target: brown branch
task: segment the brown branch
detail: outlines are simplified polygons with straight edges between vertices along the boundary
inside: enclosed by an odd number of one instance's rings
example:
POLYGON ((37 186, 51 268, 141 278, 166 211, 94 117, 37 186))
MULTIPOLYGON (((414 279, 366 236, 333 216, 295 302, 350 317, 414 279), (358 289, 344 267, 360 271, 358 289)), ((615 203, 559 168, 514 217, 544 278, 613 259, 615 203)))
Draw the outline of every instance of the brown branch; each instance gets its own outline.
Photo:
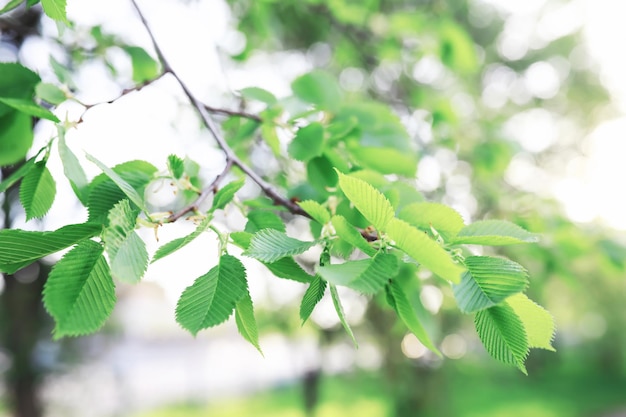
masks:
POLYGON ((254 114, 242 111, 236 111, 220 108, 212 107, 205 104, 205 109, 209 112, 214 114, 218 114, 230 116, 236 116, 256 121, 262 124, 263 120, 260 116, 254 114))
MULTIPOLYGON (((239 159, 232 149, 228 145, 215 124, 206 105, 198 100, 171 66, 160 47, 146 19, 138 5, 136 0, 131 0, 134 7, 151 40, 152 44, 165 72, 169 73, 174 76, 191 103, 199 114, 205 126, 213 136, 220 149, 224 152, 227 163, 237 167, 241 170, 260 187, 263 192, 278 205, 285 207, 294 214, 310 217, 301 207, 294 202, 282 196, 269 184, 264 180, 254 171, 239 159)), ((212 187, 209 187, 202 192, 211 192, 212 187)))
MULTIPOLYGON (((80 118, 82 121, 82 116, 90 109, 97 106, 105 104, 111 104, 115 102, 130 93, 137 92, 159 80, 168 74, 172 74, 171 70, 164 71, 154 78, 145 81, 132 87, 124 89, 122 91, 118 96, 110 100, 91 104, 83 103, 76 99, 73 99, 86 108, 85 109, 80 118)), ((260 116, 254 114, 242 111, 238 111, 204 105, 204 106, 209 113, 231 116, 236 116, 256 121, 262 124, 263 120, 260 116)))

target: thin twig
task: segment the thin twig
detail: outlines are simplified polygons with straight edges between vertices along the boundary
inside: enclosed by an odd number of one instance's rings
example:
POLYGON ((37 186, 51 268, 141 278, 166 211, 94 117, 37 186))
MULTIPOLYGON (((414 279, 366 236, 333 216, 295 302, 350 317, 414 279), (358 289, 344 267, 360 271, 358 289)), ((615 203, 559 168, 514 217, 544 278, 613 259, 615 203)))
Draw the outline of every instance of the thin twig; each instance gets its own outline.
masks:
MULTIPOLYGON (((132 87, 121 90, 123 91, 116 97, 110 100, 94 103, 84 103, 74 98, 75 101, 82 105, 85 109, 81 117, 90 109, 97 106, 105 104, 111 104, 115 102, 128 94, 142 90, 145 87, 154 83, 164 77, 165 75, 172 74, 171 70, 164 71, 154 78, 145 81, 132 87)), ((260 116, 251 113, 204 105, 204 106, 209 113, 231 116, 236 116, 256 121, 262 124, 263 120, 260 116)))
POLYGON ((145 81, 132 87, 124 89, 122 91, 118 96, 110 100, 94 103, 84 103, 75 98, 72 99, 84 107, 84 110, 79 119, 81 122, 85 113, 90 109, 97 106, 105 104, 111 104, 115 102, 128 94, 134 92, 139 91, 145 87, 159 80, 168 73, 168 71, 164 71, 154 78, 145 81))
POLYGON ((210 194, 214 192, 227 173, 232 169, 233 164, 232 160, 227 160, 226 164, 221 173, 217 175, 213 181, 208 186, 204 188, 199 196, 192 202, 175 213, 171 214, 163 223, 170 223, 175 221, 187 214, 191 212, 196 211, 198 207, 210 194))
POLYGON ((236 111, 220 108, 213 107, 205 105, 206 110, 214 114, 220 114, 230 116, 237 116, 248 119, 256 121, 262 124, 263 120, 260 116, 254 114, 242 111, 236 111))
MULTIPOLYGON (((284 207, 294 214, 310 217, 301 207, 294 202, 282 196, 269 184, 265 181, 254 171, 239 159, 232 149, 228 145, 215 124, 206 105, 198 100, 171 66, 160 47, 146 19, 138 5, 136 0, 131 0, 134 7, 137 12, 142 23, 146 29, 158 57, 165 71, 169 73, 176 78, 183 91, 199 114, 205 126, 213 136, 220 149, 224 152, 227 162, 237 167, 241 170, 258 185, 265 194, 276 204, 284 207)), ((208 187, 206 191, 211 193, 212 187, 208 187)))

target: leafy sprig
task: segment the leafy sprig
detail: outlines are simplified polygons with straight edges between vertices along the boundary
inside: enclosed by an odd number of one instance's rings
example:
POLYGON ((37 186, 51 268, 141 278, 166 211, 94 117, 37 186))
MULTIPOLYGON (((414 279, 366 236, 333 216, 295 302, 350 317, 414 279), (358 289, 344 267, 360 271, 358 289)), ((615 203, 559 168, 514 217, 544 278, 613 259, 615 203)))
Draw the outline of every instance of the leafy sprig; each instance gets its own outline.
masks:
MULTIPOLYGON (((202 185, 197 164, 174 155, 168 156, 164 172, 144 161, 130 161, 111 168, 91 155, 86 157, 104 172, 89 182, 77 158, 65 141, 65 130, 80 123, 62 122, 39 102, 58 104, 75 97, 70 91, 41 83, 37 75, 17 64, 0 64, 7 75, 0 83, 0 152, 0 165, 13 165, 24 158, 32 143, 32 118, 57 123, 57 145, 65 173, 79 201, 89 209, 89 221, 48 232, 0 230, 0 272, 13 273, 38 259, 64 249, 70 249, 54 267, 44 290, 44 305, 55 320, 54 337, 81 335, 99 330, 115 305, 115 282, 138 283, 147 272, 149 264, 173 254, 204 233, 215 233, 220 241, 216 264, 183 292, 176 307, 176 321, 193 334, 222 323, 233 315, 240 334, 261 352, 261 346, 246 270, 242 260, 228 252, 230 244, 243 248, 243 255, 262 263, 274 276, 307 284, 300 306, 300 317, 304 325, 320 301, 329 294, 339 320, 356 347, 356 335, 343 308, 338 286, 372 297, 385 293, 390 308, 423 345, 439 355, 436 343, 420 319, 414 288, 406 284, 417 267, 429 269, 442 285, 450 285, 461 312, 475 315, 475 327, 487 351, 495 358, 525 371, 524 362, 531 348, 553 350, 554 321, 548 312, 524 295, 530 280, 526 268, 506 258, 472 255, 465 245, 507 245, 537 242, 538 236, 504 220, 485 220, 466 225, 458 212, 443 204, 428 202, 401 178, 414 178, 418 164, 414 145, 396 115, 379 103, 347 101, 333 76, 318 69, 293 80, 291 99, 301 107, 283 118, 288 102, 277 98, 271 93, 256 87, 241 90, 241 98, 265 103, 266 109, 258 114, 211 107, 199 101, 166 59, 137 3, 132 1, 156 52, 156 61, 142 48, 124 45, 132 61, 135 86, 122 91, 114 101, 169 76, 174 78, 225 156, 224 168, 213 180, 202 185), (286 179, 273 182, 256 172, 236 150, 246 147, 258 133, 279 161, 286 156, 301 163, 307 179, 285 193, 278 189, 291 186, 286 179), (196 220, 197 227, 190 234, 163 244, 150 260, 136 227, 156 227, 184 218, 196 220), (170 179, 180 193, 188 192, 179 207, 157 215, 146 201, 145 190, 152 181, 170 179), (248 221, 243 231, 223 232, 215 224, 220 212, 233 207, 242 211, 248 221), (294 215, 308 218, 314 239, 294 239, 285 224, 294 215), (322 248, 319 263, 311 272, 299 263, 299 257, 313 247, 322 248), (259 187, 265 197, 241 203, 238 197, 247 180, 259 187), (287 128, 294 136, 285 147, 276 130, 287 128), (227 117, 220 129, 214 119, 215 115, 227 117), (8 131, 14 146, 3 150, 8 131)), ((55 180, 46 166, 52 141, 0 183, 0 193, 17 187, 27 220, 45 216, 56 198, 55 180)), ((46 14, 59 21, 66 21, 64 0, 41 0, 46 14)), ((85 112, 102 103, 84 104, 85 112)), ((20 3, 12 0, 3 11, 20 3)))

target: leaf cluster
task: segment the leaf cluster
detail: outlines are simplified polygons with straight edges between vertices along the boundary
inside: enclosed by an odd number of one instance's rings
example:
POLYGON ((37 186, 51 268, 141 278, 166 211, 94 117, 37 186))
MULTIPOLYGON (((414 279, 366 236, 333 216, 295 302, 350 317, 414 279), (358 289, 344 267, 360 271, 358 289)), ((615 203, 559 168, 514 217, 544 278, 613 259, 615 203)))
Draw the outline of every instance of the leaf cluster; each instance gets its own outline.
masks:
MULTIPOLYGON (((40 103, 55 105, 73 97, 68 88, 70 75, 56 68, 60 85, 42 83, 38 75, 18 64, 0 64, 0 166, 18 165, 12 175, 0 181, 0 193, 19 186, 19 197, 28 221, 44 217, 56 199, 56 182, 46 165, 55 146, 77 200, 88 209, 89 221, 42 233, 13 229, 0 230, 0 272, 12 273, 42 257, 66 249, 70 249, 53 268, 43 294, 44 305, 55 321, 54 337, 82 335, 99 330, 114 309, 116 281, 135 285, 149 272, 149 265, 181 250, 204 233, 215 233, 220 243, 213 267, 194 281, 181 295, 176 308, 176 321, 192 334, 222 324, 233 315, 240 334, 261 352, 257 326, 244 263, 229 250, 234 247, 244 250, 241 255, 261 263, 276 277, 306 284, 299 311, 303 325, 323 298, 329 295, 342 326, 356 346, 357 337, 344 313, 338 286, 383 300, 424 346, 440 354, 418 313, 424 310, 416 294, 418 267, 431 271, 438 285, 451 287, 461 313, 474 314, 476 329, 489 354, 526 372, 523 364, 531 347, 552 350, 554 324, 551 315, 524 295, 530 276, 524 267, 506 258, 473 255, 467 245, 497 246, 536 242, 539 237, 512 223, 501 220, 483 220, 466 225, 460 214, 445 204, 428 201, 414 186, 419 152, 396 113, 378 101, 346 97, 334 76, 316 69, 293 80, 289 97, 281 98, 256 86, 239 91, 244 101, 255 101, 263 110, 257 115, 221 109, 223 137, 214 127, 205 106, 186 93, 227 158, 225 168, 211 183, 199 177, 200 166, 189 158, 169 155, 162 170, 143 160, 129 161, 111 167, 89 154, 86 158, 103 172, 90 180, 65 139, 67 129, 79 123, 63 122, 40 103), (150 259, 145 243, 135 229, 142 227, 155 228, 184 217, 196 221, 196 229, 188 235, 163 244, 150 259), (265 146, 284 169, 299 166, 303 175, 295 179, 259 175, 247 165, 251 147, 265 146), (163 181, 170 183, 180 197, 180 207, 157 212, 146 197, 146 190, 163 181), (32 145, 34 119, 56 123, 57 134, 32 157, 24 161, 32 145), (295 214, 309 219, 312 240, 299 240, 288 234, 286 225, 295 214), (224 230, 215 213, 238 209, 248 220, 243 230, 224 230), (322 252, 315 268, 305 268, 298 257, 316 246, 322 252), (241 189, 247 181, 255 183, 266 194, 260 198, 242 199, 241 189), (235 177, 222 185, 231 173, 235 177)), ((166 63, 155 41, 159 63, 141 48, 123 45, 133 62, 134 91, 159 79, 161 66, 182 82, 166 63)), ((65 0, 41 0, 47 15, 65 23, 65 0)), ((116 40, 95 29, 92 34, 104 48, 115 45, 116 40)), ((451 65, 463 65, 464 57, 450 56, 451 65)), ((12 0, 3 11, 21 4, 12 0)))

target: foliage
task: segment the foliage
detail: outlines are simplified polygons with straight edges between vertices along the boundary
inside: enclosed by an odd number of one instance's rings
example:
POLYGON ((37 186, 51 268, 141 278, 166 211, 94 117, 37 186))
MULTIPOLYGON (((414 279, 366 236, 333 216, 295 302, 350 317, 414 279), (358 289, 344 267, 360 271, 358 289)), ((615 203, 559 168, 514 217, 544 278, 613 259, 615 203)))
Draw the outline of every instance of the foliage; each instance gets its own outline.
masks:
MULTIPOLYGON (((19 64, 0 64, 0 166, 17 166, 13 175, 0 182, 2 192, 19 184, 21 201, 28 220, 45 216, 55 199, 56 183, 46 166, 55 146, 78 201, 89 210, 89 223, 70 225, 52 232, 0 230, 0 271, 11 273, 48 254, 71 248, 54 268, 44 291, 44 305, 56 321, 55 337, 95 332, 104 324, 115 303, 114 280, 136 283, 145 275, 149 264, 180 250, 202 233, 215 233, 221 243, 213 267, 183 292, 176 307, 176 321, 193 334, 224 322, 234 313, 239 333, 260 351, 258 332, 244 266, 237 253, 260 262, 276 276, 308 284, 300 308, 300 318, 305 322, 328 289, 340 321, 352 340, 357 343, 343 311, 337 286, 346 287, 371 297, 384 294, 388 305, 425 346, 437 353, 437 348, 418 316, 419 306, 409 292, 404 265, 417 265, 438 277, 437 285, 452 287, 461 312, 475 314, 476 329, 488 352, 497 359, 516 366, 525 372, 524 362, 531 348, 551 349, 554 327, 550 314, 524 296, 529 276, 523 266, 502 257, 474 256, 468 245, 504 245, 537 242, 537 236, 504 219, 479 221, 466 225, 458 211, 439 202, 428 202, 412 185, 418 168, 419 150, 393 109, 364 95, 346 95, 330 72, 317 69, 296 78, 291 85, 291 95, 279 98, 257 86, 240 91, 242 97, 262 103, 263 109, 258 115, 210 108, 196 98, 170 66, 144 19, 157 58, 135 45, 122 45, 133 63, 134 92, 168 74, 174 77, 226 158, 223 171, 209 182, 201 178, 195 161, 170 154, 161 170, 144 161, 129 161, 111 168, 92 155, 86 157, 103 172, 90 181, 63 137, 69 128, 80 128, 80 121, 61 121, 48 110, 68 99, 89 109, 95 106, 79 103, 65 73, 58 71, 59 84, 42 83, 38 75, 19 64), (157 228, 184 218, 196 220, 197 228, 191 234, 164 244, 150 260, 144 242, 134 230, 139 227, 157 228), (261 175, 253 170, 240 150, 250 148, 260 138, 286 172, 294 166, 302 166, 303 175, 295 180, 261 175), (171 182, 182 206, 152 208, 145 199, 145 189, 164 180, 171 182), (31 149, 33 141, 32 121, 55 124, 57 133, 42 149, 31 149), (303 216, 310 221, 313 239, 301 240, 288 235, 285 225, 294 216, 303 216), (222 230, 217 212, 238 209, 248 219, 244 230, 222 230), (315 247, 322 251, 317 265, 311 272, 299 264, 297 257, 315 247), (267 199, 246 199, 240 191, 246 180, 256 184, 267 199), (219 130, 214 119, 216 114, 227 114, 219 130), (229 173, 240 174, 236 180, 222 184, 229 173), (213 203, 207 208, 203 203, 213 195, 213 203)), ((472 74, 477 64, 467 32, 449 20, 438 26, 444 63, 462 73, 472 74)), ((48 17, 67 23, 64 0, 44 0, 42 4, 48 17)), ((93 35, 103 48, 117 44, 97 31, 93 35)), ((346 17, 352 13, 338 8, 330 12, 346 17)), ((363 9, 354 5, 356 24, 363 9)), ((391 16, 401 24, 401 15, 391 16)), ((5 10, 21 2, 10 2, 5 10)))

